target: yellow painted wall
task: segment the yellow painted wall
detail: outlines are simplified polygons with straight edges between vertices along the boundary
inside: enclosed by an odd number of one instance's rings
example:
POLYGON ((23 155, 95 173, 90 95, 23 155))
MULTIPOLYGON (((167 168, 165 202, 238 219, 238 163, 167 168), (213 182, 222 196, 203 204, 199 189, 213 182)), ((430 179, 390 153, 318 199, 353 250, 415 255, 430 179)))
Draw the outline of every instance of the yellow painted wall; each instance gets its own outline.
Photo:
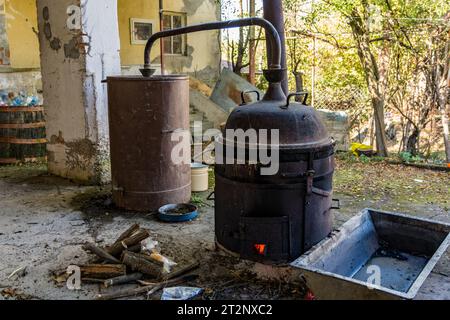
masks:
POLYGON ((12 68, 40 68, 39 45, 38 38, 33 30, 38 31, 37 22, 37 17, 36 0, 6 0, 7 28, 7 33, 11 56, 10 60, 12 68))
MULTIPOLYGON (((39 44, 37 36, 32 29, 37 30, 37 17, 36 0, 6 0, 6 10, 8 18, 7 33, 10 47, 12 68, 40 68, 39 44)), ((131 45, 130 18, 150 19, 154 21, 154 32, 159 32, 158 0, 118 0, 118 11, 121 48, 121 63, 125 66, 142 64, 144 45, 131 45)), ((182 67, 184 72, 190 72, 203 69, 209 66, 218 67, 217 55, 220 55, 217 36, 213 31, 188 35, 187 42, 194 50, 191 67, 187 68, 182 67)), ((194 12, 187 12, 187 24, 193 24, 217 20, 216 9, 211 1, 205 0, 201 6, 194 12)), ((178 0, 165 0, 165 11, 185 12, 184 1, 178 0)), ((183 57, 168 57, 166 62, 168 67, 178 68, 178 64, 183 64, 183 57)), ((157 43, 152 50, 152 60, 159 55, 159 46, 157 43)))
MULTIPOLYGON (((149 19, 154 20, 154 32, 159 32, 159 17, 158 10, 159 2, 155 0, 131 0, 118 0, 118 11, 119 27, 121 46, 121 61, 122 65, 137 65, 143 63, 143 55, 144 45, 131 45, 130 18, 149 19)), ((152 52, 152 59, 157 56, 156 52, 159 51, 159 46, 155 46, 152 52)))
MULTIPOLYGON (((143 63, 143 55, 144 45, 139 45, 131 44, 130 24, 130 19, 134 18, 154 20, 154 32, 159 32, 159 2, 154 0, 118 0, 119 29, 121 40, 121 61, 123 66, 140 65, 143 63)), ((219 68, 220 46, 219 48, 218 32, 209 31, 200 33, 190 34, 187 37, 187 45, 193 48, 192 62, 188 68, 183 65, 191 58, 179 56, 167 56, 166 61, 166 67, 177 72, 192 72, 209 67, 219 68)), ((217 5, 208 0, 204 0, 201 5, 197 6, 195 12, 189 8, 185 8, 185 1, 177 0, 164 0, 164 11, 181 12, 187 14, 187 24, 189 25, 214 21, 218 20, 217 13, 217 5)), ((152 50, 152 60, 158 57, 160 52, 159 43, 156 43, 152 50)))

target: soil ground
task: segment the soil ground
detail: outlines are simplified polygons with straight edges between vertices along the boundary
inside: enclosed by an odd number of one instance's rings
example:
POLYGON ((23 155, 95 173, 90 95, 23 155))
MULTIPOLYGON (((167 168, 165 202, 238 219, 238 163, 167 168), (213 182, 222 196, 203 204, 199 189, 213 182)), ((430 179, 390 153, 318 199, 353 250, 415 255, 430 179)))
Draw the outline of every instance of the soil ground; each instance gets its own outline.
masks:
MULTIPOLYGON (((250 264, 215 250, 214 237, 214 213, 213 202, 206 200, 209 192, 193 195, 193 202, 200 206, 200 217, 193 222, 182 224, 168 224, 159 222, 152 213, 145 214, 121 211, 114 207, 110 198, 110 186, 96 187, 83 186, 48 174, 45 165, 0 166, 0 299, 92 299, 106 290, 98 285, 84 285, 81 291, 71 291, 62 283, 57 282, 54 275, 56 271, 65 270, 70 264, 83 264, 93 259, 80 248, 87 240, 102 245, 111 243, 134 222, 151 231, 152 239, 158 241, 162 253, 182 265, 195 259, 200 261, 199 279, 189 285, 205 289, 202 299, 304 299, 307 289, 300 284, 278 280, 262 280, 257 277, 250 264), (21 267, 26 267, 26 275, 7 278, 13 271, 21 267)), ((368 207, 411 214, 450 223, 450 175, 446 172, 438 172, 377 162, 365 163, 345 158, 338 159, 335 181, 335 197, 341 200, 341 210, 335 211, 337 227, 361 210, 368 207)), ((449 259, 447 254, 439 268, 440 282, 450 287, 449 259)), ((422 298, 430 297, 434 289, 432 285, 422 293, 422 298)), ((149 298, 159 299, 160 293, 149 298)), ((440 298, 450 298, 449 292, 440 298)))

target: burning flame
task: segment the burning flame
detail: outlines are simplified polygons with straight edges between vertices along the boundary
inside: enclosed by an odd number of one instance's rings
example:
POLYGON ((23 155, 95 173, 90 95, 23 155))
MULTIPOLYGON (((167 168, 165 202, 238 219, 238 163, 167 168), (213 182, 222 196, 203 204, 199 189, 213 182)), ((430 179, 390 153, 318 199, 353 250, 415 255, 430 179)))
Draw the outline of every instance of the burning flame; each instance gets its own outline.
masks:
POLYGON ((313 292, 309 290, 306 295, 305 298, 305 300, 310 301, 316 300, 315 296, 313 292))
POLYGON ((266 254, 266 250, 267 246, 264 244, 255 244, 254 246, 256 250, 259 255, 264 255, 266 254))

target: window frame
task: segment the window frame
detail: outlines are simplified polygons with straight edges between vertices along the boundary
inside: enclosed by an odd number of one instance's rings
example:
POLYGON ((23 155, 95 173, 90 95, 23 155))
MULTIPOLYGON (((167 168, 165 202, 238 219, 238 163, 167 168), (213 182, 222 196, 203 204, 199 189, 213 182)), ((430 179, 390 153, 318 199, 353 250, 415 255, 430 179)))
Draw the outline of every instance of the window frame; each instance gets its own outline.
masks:
MULTIPOLYGON (((182 12, 168 11, 163 11, 163 20, 165 16, 169 16, 171 20, 171 25, 170 29, 163 29, 164 31, 173 29, 174 23, 174 17, 181 17, 181 26, 183 27, 187 26, 187 13, 182 12)), ((168 38, 170 39, 171 48, 170 53, 164 52, 164 55, 169 56, 186 56, 187 54, 187 34, 183 34, 185 35, 181 35, 182 41, 181 47, 182 51, 181 53, 174 53, 174 44, 173 37, 168 38)), ((164 46, 164 51, 166 51, 166 46, 164 46)))
MULTIPOLYGON (((4 17, 5 25, 5 30, 6 28, 6 18, 7 20, 6 13, 6 4, 7 6, 6 0, 0 0, 0 2, 3 6, 2 5, 2 9, 0 9, 0 16, 2 16, 4 17)), ((9 63, 7 64, 0 64, 0 68, 2 72, 3 71, 11 68, 11 57, 9 57, 7 61, 9 63)), ((6 50, 5 53, 10 55, 10 51, 9 44, 7 37, 6 36, 7 42, 7 47, 3 48, 6 50)))
POLYGON ((143 24, 147 24, 151 25, 152 31, 152 36, 155 32, 156 21, 152 19, 151 19, 150 19, 130 18, 130 32, 131 44, 134 45, 146 45, 147 41, 148 40, 140 40, 136 39, 135 34, 135 24, 139 23, 143 24))

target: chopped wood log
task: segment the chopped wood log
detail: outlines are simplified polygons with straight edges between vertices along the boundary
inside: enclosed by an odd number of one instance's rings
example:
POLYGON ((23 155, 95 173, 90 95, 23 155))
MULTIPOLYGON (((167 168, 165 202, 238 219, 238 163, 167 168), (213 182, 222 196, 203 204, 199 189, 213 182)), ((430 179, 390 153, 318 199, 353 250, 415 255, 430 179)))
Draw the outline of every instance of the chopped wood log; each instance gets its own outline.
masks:
POLYGON ((80 266, 81 274, 82 278, 87 279, 102 279, 104 280, 126 275, 126 266, 121 264, 93 264, 91 265, 86 265, 80 266))
POLYGON ((151 255, 146 253, 141 253, 142 257, 157 264, 162 267, 164 267, 164 262, 155 258, 155 257, 151 255))
POLYGON ((136 253, 140 253, 142 249, 142 245, 140 244, 136 244, 138 245, 135 245, 131 247, 127 248, 127 252, 128 251, 136 253))
POLYGON ((160 278, 162 274, 162 266, 154 261, 149 257, 142 254, 139 254, 127 251, 124 251, 121 259, 123 263, 129 267, 136 272, 140 272, 155 278, 160 278))
POLYGON ((159 283, 145 281, 141 280, 139 280, 136 282, 143 286, 154 286, 158 284, 159 283))
POLYGON ((115 264, 121 264, 120 260, 114 257, 104 250, 91 243, 87 243, 82 247, 84 251, 89 251, 95 254, 100 258, 108 262, 115 264))
POLYGON ((87 278, 83 278, 80 280, 84 283, 99 284, 103 284, 104 282, 104 280, 102 279, 97 279, 87 278))
POLYGON ((109 294, 99 294, 96 299, 99 300, 110 300, 135 296, 146 293, 149 295, 151 295, 164 288, 168 286, 174 286, 179 285, 183 283, 193 281, 199 277, 196 275, 189 275, 178 278, 158 283, 154 285, 136 288, 135 289, 125 290, 109 294))
POLYGON ((119 243, 126 239, 130 237, 140 229, 140 225, 139 224, 135 224, 133 225, 123 233, 119 236, 119 237, 115 242, 114 244, 119 243))
POLYGON ((176 277, 178 277, 196 269, 200 266, 199 262, 194 262, 181 268, 170 273, 165 275, 163 278, 166 280, 172 279, 176 277))
POLYGON ((123 251, 127 249, 128 247, 132 247, 138 244, 142 241, 146 239, 150 236, 149 232, 146 230, 140 230, 140 231, 128 238, 127 238, 120 242, 116 243, 110 247, 108 252, 115 257, 120 257, 123 251))
POLYGON ((132 283, 130 282, 135 282, 142 279, 143 275, 142 273, 133 273, 133 274, 122 276, 106 280, 107 281, 103 281, 103 283, 106 288, 118 285, 132 283))

